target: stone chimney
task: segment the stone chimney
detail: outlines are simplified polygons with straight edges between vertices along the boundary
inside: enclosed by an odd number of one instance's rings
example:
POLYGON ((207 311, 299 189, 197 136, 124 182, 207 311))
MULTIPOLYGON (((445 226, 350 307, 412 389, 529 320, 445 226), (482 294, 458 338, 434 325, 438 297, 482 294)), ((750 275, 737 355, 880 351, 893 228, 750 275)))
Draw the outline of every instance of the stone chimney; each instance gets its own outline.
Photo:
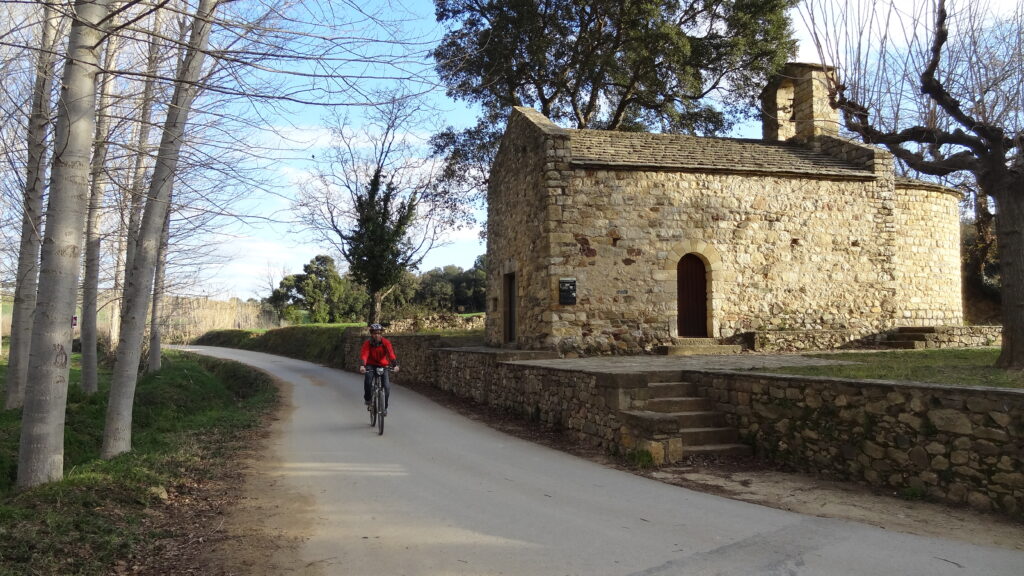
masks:
POLYGON ((835 67, 804 63, 788 63, 777 77, 771 80, 761 95, 763 139, 771 141, 784 141, 792 139, 805 143, 818 135, 839 136, 838 112, 830 107, 828 93, 828 79, 835 76, 835 67))

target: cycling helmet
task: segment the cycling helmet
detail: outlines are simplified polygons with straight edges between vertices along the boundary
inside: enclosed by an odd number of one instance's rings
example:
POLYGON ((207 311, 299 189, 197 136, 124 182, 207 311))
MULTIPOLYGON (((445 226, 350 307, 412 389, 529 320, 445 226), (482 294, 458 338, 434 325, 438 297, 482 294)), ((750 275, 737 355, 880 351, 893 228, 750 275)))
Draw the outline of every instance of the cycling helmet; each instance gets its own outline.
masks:
POLYGON ((383 328, 381 324, 376 323, 369 325, 369 330, 372 332, 382 332, 383 328))

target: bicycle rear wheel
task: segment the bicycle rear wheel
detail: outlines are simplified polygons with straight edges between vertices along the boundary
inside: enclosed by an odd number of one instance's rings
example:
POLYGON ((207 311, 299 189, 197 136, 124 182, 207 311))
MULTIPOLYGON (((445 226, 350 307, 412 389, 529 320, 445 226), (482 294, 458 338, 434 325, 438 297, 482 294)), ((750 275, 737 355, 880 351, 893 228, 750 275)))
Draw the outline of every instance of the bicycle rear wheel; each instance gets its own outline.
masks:
MULTIPOLYGON (((370 427, 376 426, 378 415, 377 396, 375 392, 371 397, 370 410, 369 409, 370 417, 370 427)), ((376 391, 378 384, 375 377, 373 385, 373 390, 376 391)))
POLYGON ((383 386, 377 389, 376 400, 377 409, 379 413, 377 418, 378 436, 383 434, 385 411, 385 392, 383 386))

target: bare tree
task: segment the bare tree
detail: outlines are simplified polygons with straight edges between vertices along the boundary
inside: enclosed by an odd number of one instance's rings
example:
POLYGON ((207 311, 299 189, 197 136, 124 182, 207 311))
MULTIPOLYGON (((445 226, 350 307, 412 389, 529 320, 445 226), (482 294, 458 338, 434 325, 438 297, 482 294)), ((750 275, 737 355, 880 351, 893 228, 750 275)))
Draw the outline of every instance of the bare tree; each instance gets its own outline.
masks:
POLYGON ((99 66, 99 50, 105 34, 111 0, 79 0, 75 4, 58 108, 45 234, 41 255, 39 283, 33 327, 29 371, 34 381, 26 388, 20 440, 17 486, 28 487, 59 479, 63 476, 63 440, 72 337, 71 319, 75 309, 86 206, 88 196, 90 159, 96 118, 96 77, 99 66))
POLYGON ((163 224, 156 262, 151 311, 150 328, 150 336, 148 350, 147 372, 156 372, 160 370, 162 365, 161 348, 161 329, 163 300, 165 293, 166 268, 171 219, 171 210, 167 210, 163 224))
POLYGON ((1024 7, 1018 2, 1009 14, 996 14, 986 2, 860 2, 838 3, 816 0, 803 4, 804 17, 814 32, 814 41, 822 59, 834 62, 840 72, 831 92, 833 106, 841 111, 845 128, 868 143, 883 146, 908 167, 921 174, 941 177, 966 172, 976 178, 979 194, 993 198, 1002 286, 1003 340, 997 367, 1024 370, 1024 153, 1024 7))
POLYGON ((200 0, 194 15, 186 54, 180 63, 173 97, 162 132, 162 137, 138 235, 132 266, 127 271, 121 334, 111 387, 101 456, 108 459, 131 450, 132 409, 146 319, 153 287, 157 256, 170 200, 172 186, 188 117, 199 87, 197 83, 202 73, 203 61, 210 35, 213 15, 220 4, 220 0, 200 0))
POLYGON ((27 137, 27 159, 22 208, 21 236, 13 307, 5 408, 12 409, 22 407, 27 382, 33 317, 36 301, 38 265, 42 235, 42 219, 47 151, 47 125, 51 118, 51 94, 56 58, 56 45, 59 41, 60 15, 51 4, 43 4, 39 27, 40 31, 35 66, 35 84, 33 90, 27 137))
MULTIPOLYGON (((86 222, 85 257, 82 297, 81 332, 82 367, 81 386, 85 393, 92 394, 98 391, 98 360, 97 347, 98 325, 97 319, 101 248, 101 234, 100 229, 101 203, 107 183, 104 166, 107 161, 108 142, 111 136, 110 117, 111 95, 113 79, 110 73, 119 50, 120 40, 119 36, 112 36, 106 41, 103 66, 98 82, 99 86, 95 140, 91 166, 91 183, 86 222)), ((112 19, 111 24, 116 27, 116 20, 112 19)))
POLYGON ((416 135, 430 110, 416 99, 388 94, 378 98, 386 103, 371 110, 359 130, 352 130, 349 116, 335 116, 332 132, 337 143, 328 155, 328 162, 312 181, 302 188, 293 206, 302 227, 344 257, 356 280, 367 287, 372 303, 369 321, 376 322, 380 318, 382 300, 397 284, 403 270, 414 270, 433 247, 439 245, 445 229, 455 224, 459 216, 444 202, 434 203, 436 166, 426 155, 416 135))

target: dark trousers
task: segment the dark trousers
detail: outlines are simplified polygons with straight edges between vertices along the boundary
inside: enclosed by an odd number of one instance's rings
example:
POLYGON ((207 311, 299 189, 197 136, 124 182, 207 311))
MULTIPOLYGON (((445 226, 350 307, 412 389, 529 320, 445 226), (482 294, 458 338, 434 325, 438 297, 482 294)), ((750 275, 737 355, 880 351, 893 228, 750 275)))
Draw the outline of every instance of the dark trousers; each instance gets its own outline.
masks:
MULTIPOLYGON (((371 399, 372 387, 372 380, 374 373, 374 366, 367 366, 364 381, 364 401, 368 403, 371 399)), ((390 393, 389 376, 390 370, 383 370, 382 379, 385 391, 385 410, 388 406, 390 393)))

